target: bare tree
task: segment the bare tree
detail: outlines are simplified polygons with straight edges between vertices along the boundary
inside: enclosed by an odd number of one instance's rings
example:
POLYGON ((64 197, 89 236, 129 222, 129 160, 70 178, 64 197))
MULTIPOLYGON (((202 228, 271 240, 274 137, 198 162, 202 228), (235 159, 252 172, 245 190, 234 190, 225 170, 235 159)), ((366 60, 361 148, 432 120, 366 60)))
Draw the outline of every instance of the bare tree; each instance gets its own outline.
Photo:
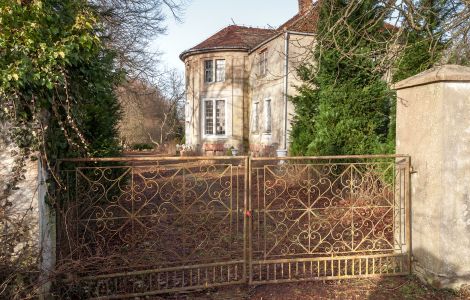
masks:
POLYGON ((91 5, 95 7, 101 18, 105 32, 104 38, 107 42, 108 46, 116 51, 118 60, 118 66, 126 70, 130 79, 138 79, 153 82, 164 74, 158 70, 159 59, 160 53, 149 51, 150 42, 158 35, 166 33, 166 29, 165 22, 168 16, 172 16, 175 20, 180 21, 184 13, 185 6, 188 0, 90 0, 91 5))
POLYGON ((127 144, 156 142, 157 148, 178 134, 178 128, 181 124, 181 101, 184 89, 181 77, 175 70, 165 70, 161 61, 159 60, 161 53, 149 51, 151 41, 157 36, 166 33, 165 21, 171 16, 179 23, 184 13, 184 9, 189 0, 89 0, 98 12, 103 24, 105 34, 104 38, 108 46, 116 51, 118 67, 125 70, 128 82, 122 85, 118 90, 124 110, 124 119, 121 123, 121 134, 127 144))
MULTIPOLYGON (((393 69, 402 52, 412 45, 408 41, 407 36, 412 32, 417 33, 428 42, 429 47, 428 52, 433 53, 437 51, 444 45, 445 49, 444 54, 439 63, 455 62, 460 63, 468 63, 470 22, 470 0, 447 0, 443 2, 435 0, 379 0, 376 4, 382 7, 382 15, 378 16, 376 20, 371 20, 361 28, 354 28, 348 24, 348 19, 357 9, 362 1, 348 1, 348 5, 340 11, 332 7, 329 12, 331 16, 340 14, 340 17, 332 18, 333 22, 328 24, 328 29, 333 38, 323 41, 318 35, 316 42, 323 48, 333 47, 341 52, 343 58, 351 58, 358 55, 371 56, 376 59, 375 71, 386 73, 393 69), (374 53, 360 51, 355 47, 344 47, 344 43, 353 43, 358 34, 365 40, 378 47, 373 47, 374 53), (366 29, 385 19, 388 24, 384 29, 384 39, 377 39, 377 35, 369 35, 366 29), (350 41, 342 39, 340 44, 336 37, 347 36, 351 37, 350 41), (435 10, 436 6, 440 9, 435 10)), ((318 0, 317 5, 322 2, 318 0)))
POLYGON ((184 88, 181 74, 174 70, 166 71, 166 76, 161 78, 156 86, 152 86, 147 83, 140 81, 129 81, 124 85, 119 88, 118 93, 123 109, 123 119, 120 126, 120 133, 123 141, 128 147, 134 144, 153 143, 157 149, 162 150, 164 145, 174 139, 181 138, 182 133, 184 88))
POLYGON ((167 104, 166 109, 163 113, 163 119, 160 125, 160 139, 159 144, 161 145, 171 137, 176 137, 181 138, 183 133, 182 132, 184 125, 184 106, 185 88, 182 74, 173 69, 167 72, 167 75, 161 83, 159 87, 163 94, 167 104), (164 127, 169 130, 164 131, 164 127))

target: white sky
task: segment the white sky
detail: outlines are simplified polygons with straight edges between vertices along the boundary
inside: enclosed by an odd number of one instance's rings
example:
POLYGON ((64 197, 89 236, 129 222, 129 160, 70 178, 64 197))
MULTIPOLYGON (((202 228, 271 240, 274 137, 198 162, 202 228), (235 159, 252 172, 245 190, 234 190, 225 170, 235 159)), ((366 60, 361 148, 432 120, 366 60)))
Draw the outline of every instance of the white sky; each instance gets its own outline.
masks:
POLYGON ((297 13, 298 9, 298 0, 190 0, 183 18, 183 23, 177 23, 174 19, 169 17, 166 22, 168 30, 166 35, 157 37, 152 45, 153 50, 158 50, 164 53, 161 62, 171 68, 176 68, 182 72, 184 69, 184 65, 179 59, 179 54, 185 50, 190 48, 201 42, 224 27, 233 24, 232 19, 238 25, 244 25, 258 27, 277 27, 289 19, 297 13))

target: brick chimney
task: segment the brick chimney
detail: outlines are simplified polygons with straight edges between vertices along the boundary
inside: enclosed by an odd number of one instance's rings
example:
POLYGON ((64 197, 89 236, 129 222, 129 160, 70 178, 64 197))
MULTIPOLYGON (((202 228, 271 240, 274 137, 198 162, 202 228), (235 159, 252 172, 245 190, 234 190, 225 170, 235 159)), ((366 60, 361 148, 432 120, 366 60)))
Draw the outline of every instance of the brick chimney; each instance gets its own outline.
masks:
POLYGON ((311 0, 298 0, 299 6, 299 14, 304 14, 312 7, 313 3, 313 1, 311 0))

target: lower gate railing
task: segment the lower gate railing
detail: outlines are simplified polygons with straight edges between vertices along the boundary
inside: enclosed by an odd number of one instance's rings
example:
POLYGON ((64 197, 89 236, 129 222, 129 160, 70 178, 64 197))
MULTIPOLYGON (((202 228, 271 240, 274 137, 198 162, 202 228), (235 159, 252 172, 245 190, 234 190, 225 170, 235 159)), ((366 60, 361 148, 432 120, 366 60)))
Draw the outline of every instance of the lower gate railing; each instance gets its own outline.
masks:
POLYGON ((158 294, 244 283, 257 284, 264 283, 408 274, 410 269, 409 176, 410 163, 408 156, 346 156, 340 157, 259 158, 239 157, 210 157, 167 158, 146 157, 63 160, 60 173, 66 188, 59 192, 57 211, 57 270, 68 275, 62 280, 58 280, 58 291, 64 297, 107 299, 148 296, 158 294))

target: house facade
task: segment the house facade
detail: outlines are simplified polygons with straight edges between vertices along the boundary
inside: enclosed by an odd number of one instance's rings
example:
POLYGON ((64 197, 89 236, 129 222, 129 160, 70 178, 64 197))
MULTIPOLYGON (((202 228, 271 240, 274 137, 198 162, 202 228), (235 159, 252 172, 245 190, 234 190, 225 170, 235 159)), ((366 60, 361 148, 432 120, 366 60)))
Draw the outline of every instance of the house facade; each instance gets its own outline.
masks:
POLYGON ((194 47, 183 52, 180 57, 185 64, 186 88, 185 127, 186 143, 202 155, 222 155, 232 148, 238 149, 240 153, 250 153, 255 156, 286 155, 289 144, 289 135, 290 125, 294 110, 288 98, 296 93, 296 87, 301 83, 296 72, 298 66, 310 59, 310 55, 314 42, 314 33, 317 17, 317 12, 311 0, 299 0, 299 12, 292 18, 276 29, 265 29, 233 25, 226 27, 194 47))

